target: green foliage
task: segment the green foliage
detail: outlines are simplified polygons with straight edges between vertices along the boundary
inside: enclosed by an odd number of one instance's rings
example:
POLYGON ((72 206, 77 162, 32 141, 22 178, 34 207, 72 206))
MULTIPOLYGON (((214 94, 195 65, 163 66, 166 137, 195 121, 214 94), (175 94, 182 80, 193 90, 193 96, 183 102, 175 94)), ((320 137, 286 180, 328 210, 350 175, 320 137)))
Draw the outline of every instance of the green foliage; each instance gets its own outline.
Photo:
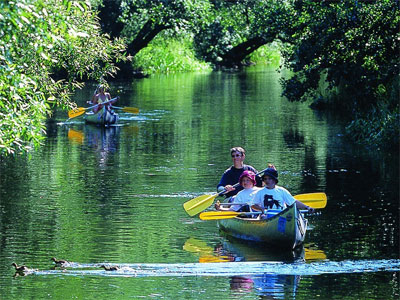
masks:
POLYGON ((178 72, 183 72, 205 70, 209 70, 211 69, 209 65, 196 59, 191 46, 191 40, 188 38, 170 38, 158 37, 151 42, 147 47, 143 49, 134 57, 133 62, 135 68, 143 71, 148 74, 178 72))
POLYGON ((399 106, 395 110, 391 111, 384 109, 372 109, 369 113, 358 116, 347 126, 346 130, 353 140, 376 148, 391 149, 398 151, 399 147, 399 135, 400 115, 399 106))
POLYGON ((261 46, 274 41, 281 31, 281 27, 284 23, 283 20, 290 21, 287 12, 289 8, 287 2, 277 1, 252 0, 250 1, 213 1, 214 8, 207 22, 204 22, 201 27, 197 28, 194 40, 194 47, 199 58, 216 65, 233 65, 240 64, 251 53, 261 46))
POLYGON ((129 44, 128 49, 130 55, 135 55, 142 49, 147 46, 150 41, 158 34, 166 29, 179 35, 189 30, 194 28, 205 19, 207 18, 210 5, 208 0, 176 0, 172 1, 146 0, 118 0, 120 3, 120 8, 121 14, 119 20, 125 25, 121 33, 123 37, 125 37, 129 44))
POLYGON ((291 24, 287 24, 287 32, 290 44, 283 53, 287 67, 293 70, 295 74, 292 78, 284 81, 284 95, 291 101, 304 101, 317 92, 321 73, 326 72, 326 80, 331 90, 337 89, 340 93, 351 96, 345 104, 348 110, 369 110, 377 100, 376 94, 379 86, 386 86, 398 74, 399 66, 397 56, 399 52, 398 32, 400 17, 397 1, 388 0, 363 2, 362 1, 295 1, 294 7, 296 11, 291 24))
POLYGON ((294 1, 294 11, 292 24, 287 24, 286 35, 290 44, 283 52, 286 67, 294 71, 293 77, 283 81, 284 90, 283 94, 291 101, 305 101, 311 98, 318 99, 319 89, 322 78, 327 84, 327 88, 331 93, 331 105, 350 115, 354 120, 348 127, 348 132, 357 140, 376 145, 398 146, 399 128, 398 123, 399 101, 389 101, 392 91, 398 89, 399 65, 398 55, 400 51, 398 42, 399 34, 400 17, 399 2, 391 0, 371 1, 346 1, 294 1))
POLYGON ((273 43, 268 45, 262 46, 255 51, 249 55, 249 59, 252 63, 261 64, 271 64, 275 66, 279 66, 280 62, 281 55, 280 54, 280 47, 278 43, 273 43))
POLYGON ((50 0, 45 1, 25 0, 0 2, 0 145, 0 155, 26 151, 34 145, 38 145, 44 132, 44 119, 51 114, 52 106, 71 107, 75 106, 70 100, 71 91, 82 85, 81 81, 88 78, 97 80, 116 71, 112 63, 114 59, 123 59, 121 52, 124 48, 120 40, 112 42, 105 36, 100 34, 99 25, 95 15, 91 12, 89 2, 84 1, 50 0))

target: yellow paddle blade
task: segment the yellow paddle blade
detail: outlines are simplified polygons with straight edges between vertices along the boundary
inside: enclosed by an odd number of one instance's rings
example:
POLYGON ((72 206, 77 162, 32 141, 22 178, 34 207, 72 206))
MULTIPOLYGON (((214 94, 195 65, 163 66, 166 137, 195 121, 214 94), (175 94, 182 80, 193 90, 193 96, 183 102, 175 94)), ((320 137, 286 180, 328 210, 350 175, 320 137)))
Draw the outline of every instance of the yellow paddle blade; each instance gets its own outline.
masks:
POLYGON ((327 197, 325 193, 310 193, 306 194, 303 194, 295 195, 294 198, 311 207, 315 209, 325 208, 327 204, 327 197))
POLYGON ((68 111, 68 116, 70 119, 73 118, 77 117, 84 114, 86 110, 86 109, 82 107, 78 107, 77 109, 68 111))
POLYGON ((200 213, 199 218, 202 220, 216 220, 233 218, 243 213, 232 211, 207 211, 209 212, 204 212, 200 213))
POLYGON ((124 112, 136 114, 139 113, 139 109, 134 107, 123 107, 122 109, 124 112))
POLYGON ((199 213, 207 208, 213 204, 214 199, 219 195, 217 194, 214 195, 203 195, 190 200, 183 204, 183 206, 186 212, 191 216, 193 216, 199 213))

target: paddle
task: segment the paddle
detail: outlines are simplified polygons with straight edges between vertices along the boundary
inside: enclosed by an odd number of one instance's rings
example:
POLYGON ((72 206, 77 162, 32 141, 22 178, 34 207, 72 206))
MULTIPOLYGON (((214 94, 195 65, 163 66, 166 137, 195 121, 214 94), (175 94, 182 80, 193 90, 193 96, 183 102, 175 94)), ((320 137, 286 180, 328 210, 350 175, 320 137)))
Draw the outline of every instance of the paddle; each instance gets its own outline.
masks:
POLYGON ((87 108, 81 107, 79 107, 76 109, 68 111, 68 115, 69 119, 70 119, 83 115, 86 111, 94 108, 100 105, 102 105, 112 101, 118 100, 119 97, 115 97, 107 101, 100 103, 97 104, 87 108))
POLYGON ((294 198, 299 201, 315 209, 318 209, 325 208, 327 204, 327 198, 326 194, 321 192, 316 192, 318 193, 310 193, 295 195, 294 198))
POLYGON ((112 106, 112 108, 121 110, 125 112, 135 114, 139 113, 139 108, 131 107, 120 107, 112 106))
POLYGON ((227 211, 207 211, 209 212, 204 212, 200 213, 199 218, 202 220, 215 220, 228 219, 236 217, 240 215, 254 215, 263 213, 261 212, 245 212, 227 211))
MULTIPOLYGON (((325 193, 309 193, 296 195, 295 194, 294 198, 311 207, 315 209, 324 208, 327 203, 327 197, 325 193)), ((199 215, 201 220, 213 220, 233 218, 240 215, 247 215, 258 214, 262 212, 246 212, 224 211, 210 211, 208 212, 204 212, 199 215)), ((248 204, 232 203, 224 203, 221 205, 246 205, 248 204)))
MULTIPOLYGON (((214 199, 223 194, 227 191, 225 190, 222 191, 213 195, 202 195, 186 202, 182 205, 187 213, 191 216, 193 216, 201 212, 213 204, 214 199)), ((268 169, 264 169, 255 175, 259 175, 267 170, 268 169)), ((232 186, 235 187, 239 186, 239 182, 232 186)))

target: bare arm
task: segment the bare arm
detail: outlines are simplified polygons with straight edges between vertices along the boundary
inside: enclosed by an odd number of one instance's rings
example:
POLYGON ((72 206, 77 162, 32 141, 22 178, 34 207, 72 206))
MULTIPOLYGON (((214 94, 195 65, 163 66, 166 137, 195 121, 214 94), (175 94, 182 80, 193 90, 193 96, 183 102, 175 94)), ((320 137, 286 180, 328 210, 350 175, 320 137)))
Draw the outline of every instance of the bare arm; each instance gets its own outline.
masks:
POLYGON ((314 208, 311 207, 297 200, 296 201, 296 206, 298 209, 302 209, 307 210, 310 212, 314 212, 314 208))

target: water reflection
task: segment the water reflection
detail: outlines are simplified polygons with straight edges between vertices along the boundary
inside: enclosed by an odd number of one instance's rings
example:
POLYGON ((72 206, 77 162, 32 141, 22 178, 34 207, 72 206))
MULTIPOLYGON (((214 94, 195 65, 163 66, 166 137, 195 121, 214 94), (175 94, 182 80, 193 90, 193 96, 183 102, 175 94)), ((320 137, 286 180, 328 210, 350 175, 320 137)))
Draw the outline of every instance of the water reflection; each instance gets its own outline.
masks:
POLYGON ((238 292, 244 293, 251 292, 253 289, 256 293, 256 294, 262 297, 262 299, 295 299, 297 288, 300 282, 301 276, 297 275, 280 275, 270 274, 264 273, 266 274, 251 276, 235 276, 231 277, 230 282, 230 286, 231 290, 238 292))
MULTIPOLYGON (((183 246, 183 250, 199 255, 199 263, 233 262, 256 261, 264 261, 294 263, 302 263, 309 261, 325 260, 326 256, 322 250, 303 247, 299 247, 292 251, 284 251, 268 248, 262 245, 235 240, 223 240, 212 247, 202 240, 190 237, 183 246)), ((301 279, 301 275, 292 275, 280 274, 265 273, 248 276, 242 275, 233 276, 229 278, 229 282, 231 290, 236 293, 245 293, 253 291, 264 298, 269 299, 282 299, 295 298, 297 287, 301 279)))
POLYGON ((83 145, 84 139, 84 134, 81 130, 77 130, 70 128, 68 128, 68 138, 71 143, 75 143, 81 145, 83 145))
POLYGON ((84 132, 86 139, 86 144, 89 148, 93 149, 101 154, 101 156, 106 157, 108 152, 116 152, 118 149, 120 129, 120 126, 100 127, 90 125, 84 126, 84 132))
POLYGON ((218 243, 213 247, 210 246, 205 242, 196 238, 189 238, 183 246, 183 250, 197 254, 199 257, 199 263, 220 262, 257 261, 275 261, 292 263, 293 262, 303 262, 306 260, 326 259, 326 257, 322 251, 301 247, 299 247, 294 250, 284 251, 273 248, 269 248, 264 245, 236 240, 229 240, 225 239, 218 243))
POLYGON ((107 127, 91 125, 87 124, 80 129, 74 128, 68 128, 68 139, 70 143, 80 145, 97 154, 99 166, 104 168, 106 165, 110 154, 118 152, 121 132, 125 135, 133 137, 138 135, 139 129, 138 125, 116 126, 111 126, 107 127))

